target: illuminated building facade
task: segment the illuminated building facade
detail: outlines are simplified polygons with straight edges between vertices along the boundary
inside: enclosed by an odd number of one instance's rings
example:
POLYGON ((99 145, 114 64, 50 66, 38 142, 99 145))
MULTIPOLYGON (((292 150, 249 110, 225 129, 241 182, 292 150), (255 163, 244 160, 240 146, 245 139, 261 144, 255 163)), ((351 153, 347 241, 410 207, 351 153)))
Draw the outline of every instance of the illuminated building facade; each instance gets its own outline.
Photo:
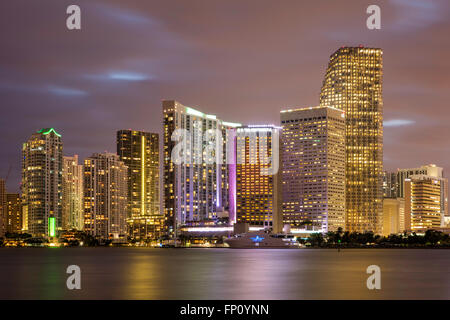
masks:
POLYGON ((383 230, 382 234, 385 236, 389 236, 391 234, 396 234, 405 231, 405 203, 404 199, 400 198, 384 198, 383 201, 383 230))
POLYGON ((84 210, 83 203, 84 199, 83 184, 84 179, 83 170, 83 165, 78 163, 78 155, 74 155, 73 157, 63 156, 63 173, 62 212, 62 226, 64 230, 69 230, 74 229, 79 230, 83 230, 84 226, 84 210))
POLYGON ((91 235, 101 239, 125 239, 127 232, 126 220, 127 218, 127 199, 128 187, 127 168, 124 163, 120 160, 118 155, 110 153, 105 153, 99 154, 97 153, 84 160, 84 230, 91 235))
POLYGON ((23 144, 22 155, 22 199, 27 221, 26 225, 29 233, 36 237, 55 237, 62 228, 62 182, 63 160, 63 146, 60 135, 52 128, 46 128, 39 131, 31 136, 29 140, 23 144))
POLYGON ((441 197, 441 184, 443 181, 431 176, 421 175, 415 175, 406 179, 404 184, 405 198, 405 229, 409 231, 423 231, 429 229, 436 229, 440 227, 443 220, 444 213, 441 209, 441 203, 443 200, 441 197))
POLYGON ((397 189, 397 197, 401 198, 405 198, 404 184, 405 180, 415 175, 425 175, 437 178, 443 178, 443 168, 439 167, 434 164, 430 164, 428 165, 424 165, 418 168, 399 169, 393 174, 396 175, 396 180, 395 185, 397 189))
POLYGON ((130 130, 121 130, 117 132, 117 153, 121 159, 128 168, 128 212, 127 216, 128 228, 128 234, 133 238, 137 240, 146 239, 156 239, 162 235, 164 223, 164 216, 160 211, 159 154, 159 134, 153 133, 130 130))
POLYGON ((16 193, 6 193, 6 214, 5 218, 6 226, 6 232, 11 233, 18 233, 22 232, 23 228, 23 221, 22 212, 21 199, 20 194, 16 193))
POLYGON ((192 221, 215 219, 218 212, 230 209, 229 196, 229 171, 227 145, 228 131, 240 126, 240 124, 225 122, 212 115, 205 114, 195 109, 185 106, 174 100, 164 100, 162 104, 163 111, 164 139, 163 145, 164 171, 164 212, 169 234, 173 234, 175 226, 180 226, 192 221), (179 163, 173 162, 172 153, 181 159, 179 163), (212 153, 206 151, 212 148, 218 152, 212 153))
POLYGON ((247 223, 251 226, 255 226, 263 228, 272 228, 274 232, 281 232, 282 226, 281 174, 279 169, 280 161, 279 145, 280 133, 280 128, 272 126, 247 126, 249 127, 238 128, 236 134, 236 219, 238 223, 247 223))
POLYGON ((386 193, 385 197, 389 196, 391 198, 405 198, 405 180, 418 175, 427 176, 432 177, 440 181, 441 189, 441 212, 443 212, 444 218, 449 216, 448 213, 448 179, 444 178, 443 168, 439 167, 434 164, 428 164, 417 168, 399 169, 395 172, 390 173, 386 173, 387 178, 385 181, 385 193, 386 193))
POLYGON ((340 227, 345 228, 345 113, 341 110, 330 107, 312 107, 299 109, 282 111, 280 115, 282 128, 282 168, 283 222, 294 227, 302 227, 301 223, 309 221, 322 232, 335 231, 340 227))
POLYGON ((392 172, 384 171, 383 176, 383 197, 386 198, 397 198, 398 196, 398 190, 397 173, 392 172))
POLYGON ((6 231, 6 213, 7 209, 6 204, 6 191, 5 180, 1 179, 0 180, 0 237, 3 237, 6 231))
POLYGON ((342 47, 331 55, 320 97, 320 105, 333 107, 345 111, 346 117, 346 230, 359 232, 370 231, 377 233, 382 233, 383 167, 383 119, 382 82, 382 49, 355 47, 342 47))

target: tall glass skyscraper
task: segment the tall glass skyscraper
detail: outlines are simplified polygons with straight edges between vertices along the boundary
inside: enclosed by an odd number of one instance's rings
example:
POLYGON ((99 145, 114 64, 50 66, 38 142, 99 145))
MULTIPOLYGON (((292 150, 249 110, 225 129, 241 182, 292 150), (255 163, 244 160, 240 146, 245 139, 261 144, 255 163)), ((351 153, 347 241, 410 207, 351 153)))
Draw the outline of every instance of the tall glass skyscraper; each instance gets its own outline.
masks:
POLYGON ((128 219, 129 235, 135 239, 139 240, 146 239, 151 239, 155 240, 161 236, 164 219, 162 212, 160 212, 160 204, 159 145, 159 134, 132 130, 121 130, 117 132, 117 153, 128 169, 128 219))
POLYGON ((60 135, 52 128, 46 128, 39 131, 31 136, 29 140, 23 144, 22 153, 23 153, 22 170, 22 189, 23 209, 27 222, 26 227, 28 232, 37 237, 55 237, 62 226, 62 183, 63 161, 63 146, 60 135))
POLYGON ((79 230, 83 230, 84 226, 84 204, 83 183, 84 179, 83 172, 83 165, 78 163, 78 154, 71 157, 67 156, 63 156, 63 172, 62 205, 62 226, 64 230, 69 230, 74 229, 79 230))
POLYGON ((164 211, 169 232, 173 232, 175 226, 179 226, 191 221, 201 221, 215 218, 218 211, 229 210, 229 172, 226 158, 227 150, 227 129, 232 129, 240 126, 240 124, 222 121, 214 115, 206 114, 193 108, 185 106, 175 100, 164 100, 162 104, 163 111, 164 137, 164 147, 163 151, 164 163, 164 211), (178 165, 172 157, 172 152, 183 159, 178 165), (215 149, 216 153, 210 153, 211 148, 215 149), (177 147, 181 147, 178 151, 173 149, 177 147))
POLYGON ((342 47, 331 55, 320 95, 320 105, 333 107, 345 111, 346 115, 346 230, 359 232, 370 231, 377 233, 382 233, 383 168, 383 117, 382 76, 383 72, 382 49, 366 48, 361 47, 342 47))
POLYGON ((5 180, 0 178, 0 237, 3 237, 6 231, 6 227, 7 221, 6 223, 7 213, 7 204, 6 191, 5 180))

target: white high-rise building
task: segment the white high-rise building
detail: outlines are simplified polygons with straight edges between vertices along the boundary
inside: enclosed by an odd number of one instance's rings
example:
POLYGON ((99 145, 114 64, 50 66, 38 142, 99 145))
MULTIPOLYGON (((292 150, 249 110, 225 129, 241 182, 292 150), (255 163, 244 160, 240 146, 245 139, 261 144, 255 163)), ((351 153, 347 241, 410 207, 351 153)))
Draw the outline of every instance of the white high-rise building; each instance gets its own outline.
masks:
POLYGON ((190 107, 185 106, 174 100, 164 100, 162 104, 164 120, 164 147, 163 151, 164 163, 164 211, 167 221, 169 233, 173 232, 175 226, 183 225, 187 222, 215 219, 218 211, 233 209, 229 199, 229 172, 226 157, 226 151, 227 129, 237 128, 241 124, 225 122, 219 119, 214 115, 206 114, 190 107), (181 147, 179 154, 183 159, 178 165, 172 160, 172 154, 176 146, 181 147), (213 159, 209 159, 211 154, 206 148, 216 148, 216 142, 220 144, 223 141, 213 159), (208 134, 212 139, 217 132, 221 133, 214 142, 205 142, 208 134), (223 153, 219 152, 222 147, 223 153))
POLYGON ((23 211, 27 220, 25 224, 27 231, 36 237, 55 237, 62 228, 62 182, 63 160, 63 146, 60 135, 52 128, 46 128, 39 131, 31 136, 29 140, 23 144, 22 179, 22 189, 23 211))

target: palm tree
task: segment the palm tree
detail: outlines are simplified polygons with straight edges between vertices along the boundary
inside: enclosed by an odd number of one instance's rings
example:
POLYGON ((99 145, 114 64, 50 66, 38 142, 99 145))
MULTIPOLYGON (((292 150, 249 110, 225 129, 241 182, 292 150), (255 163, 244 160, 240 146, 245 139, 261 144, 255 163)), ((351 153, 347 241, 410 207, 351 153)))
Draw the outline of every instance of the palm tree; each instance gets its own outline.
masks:
POLYGON ((311 234, 308 240, 311 244, 311 245, 315 246, 319 246, 319 247, 323 245, 324 239, 322 233, 314 233, 312 234, 311 234))

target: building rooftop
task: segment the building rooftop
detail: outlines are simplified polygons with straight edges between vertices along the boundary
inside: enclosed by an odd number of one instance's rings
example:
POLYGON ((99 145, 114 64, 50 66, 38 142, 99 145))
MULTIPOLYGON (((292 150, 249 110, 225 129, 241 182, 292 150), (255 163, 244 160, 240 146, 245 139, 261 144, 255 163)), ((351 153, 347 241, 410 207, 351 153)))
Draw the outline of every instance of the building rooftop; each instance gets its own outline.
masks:
POLYGON ((54 128, 44 128, 36 132, 39 133, 46 135, 51 133, 52 132, 59 137, 61 137, 61 135, 60 134, 56 132, 54 128))
POLYGON ((318 109, 328 108, 334 110, 339 111, 345 113, 345 111, 339 109, 331 106, 322 106, 318 105, 320 106, 308 107, 306 107, 290 109, 280 111, 280 113, 285 113, 299 111, 309 110, 318 109))

